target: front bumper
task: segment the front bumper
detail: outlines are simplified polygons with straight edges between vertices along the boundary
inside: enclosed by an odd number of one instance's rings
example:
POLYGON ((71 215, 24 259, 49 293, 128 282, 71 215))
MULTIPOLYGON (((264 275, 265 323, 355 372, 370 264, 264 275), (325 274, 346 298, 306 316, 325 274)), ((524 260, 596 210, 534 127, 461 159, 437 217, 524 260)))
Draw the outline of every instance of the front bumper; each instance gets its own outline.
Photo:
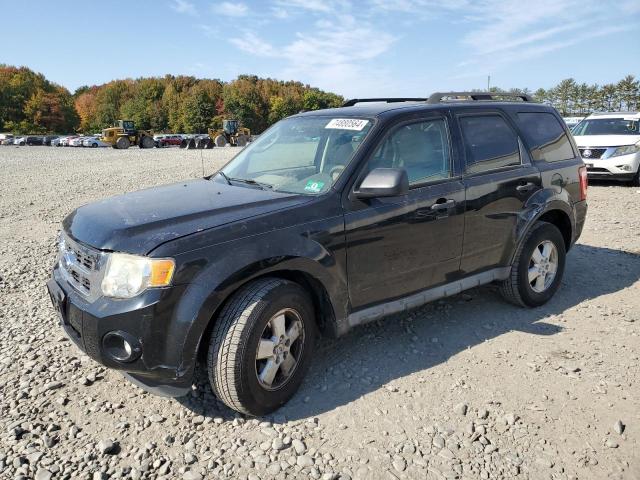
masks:
POLYGON ((582 158, 587 168, 588 178, 593 179, 628 181, 632 180, 640 168, 640 152, 627 155, 622 155, 613 157, 593 159, 587 158, 582 158))
POLYGON ((182 289, 178 287, 149 290, 135 298, 124 300, 101 298, 90 304, 65 281, 56 266, 51 279, 47 283, 47 289, 60 320, 60 324, 67 336, 87 355, 106 367, 123 371, 134 383, 153 393, 176 397, 182 396, 190 391, 193 377, 193 366, 183 367, 181 363, 180 339, 168 338, 166 324, 172 320, 173 310, 182 289), (110 342, 114 337, 127 339, 131 349, 131 355, 126 359, 117 358, 110 342))

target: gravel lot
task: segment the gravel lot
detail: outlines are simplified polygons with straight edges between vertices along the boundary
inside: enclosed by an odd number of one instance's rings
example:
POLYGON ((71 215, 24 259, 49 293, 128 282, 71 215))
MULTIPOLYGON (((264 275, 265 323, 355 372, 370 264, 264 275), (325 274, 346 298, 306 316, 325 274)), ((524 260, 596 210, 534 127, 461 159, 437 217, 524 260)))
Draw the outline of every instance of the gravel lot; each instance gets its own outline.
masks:
POLYGON ((528 311, 503 303, 494 287, 482 287, 388 320, 363 327, 336 341, 324 341, 303 387, 291 403, 269 418, 243 418, 219 404, 203 383, 190 397, 176 400, 151 396, 84 356, 62 335, 44 286, 55 257, 55 235, 62 218, 79 205, 113 194, 197 176, 215 171, 237 151, 231 148, 202 151, 164 150, 61 149, 42 147, 0 147, 0 478, 135 478, 218 478, 427 479, 482 478, 569 479, 640 478, 640 190, 615 184, 589 187, 590 214, 581 241, 570 253, 561 291, 546 307, 528 311))

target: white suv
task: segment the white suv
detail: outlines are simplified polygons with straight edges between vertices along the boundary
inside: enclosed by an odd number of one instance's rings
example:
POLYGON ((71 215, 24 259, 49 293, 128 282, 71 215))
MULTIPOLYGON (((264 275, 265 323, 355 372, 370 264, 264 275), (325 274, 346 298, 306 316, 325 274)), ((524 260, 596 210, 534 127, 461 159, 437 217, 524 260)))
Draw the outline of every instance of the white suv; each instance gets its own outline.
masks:
POLYGON ((631 182, 635 186, 640 186, 640 113, 634 112, 609 112, 605 113, 593 113, 572 129, 573 134, 581 155, 586 165, 589 178, 618 180, 631 182))

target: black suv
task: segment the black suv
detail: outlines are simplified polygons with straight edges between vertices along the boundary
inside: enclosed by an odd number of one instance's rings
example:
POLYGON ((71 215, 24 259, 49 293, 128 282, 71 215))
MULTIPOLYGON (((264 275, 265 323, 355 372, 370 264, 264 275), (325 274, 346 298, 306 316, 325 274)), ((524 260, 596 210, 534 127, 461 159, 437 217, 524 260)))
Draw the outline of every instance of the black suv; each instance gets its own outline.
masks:
POLYGON ((434 93, 429 99, 366 99, 349 101, 341 108, 299 114, 276 123, 214 175, 127 194, 80 207, 65 219, 59 241, 59 258, 47 287, 65 331, 80 348, 100 363, 119 370, 147 390, 177 397, 190 391, 198 359, 206 365, 213 392, 232 409, 259 416, 280 407, 296 392, 312 358, 318 333, 338 337, 358 325, 481 285, 496 281, 509 302, 532 308, 546 303, 561 285, 566 253, 580 235, 586 217, 586 170, 570 134, 556 110, 518 95, 508 101, 489 93, 434 93))

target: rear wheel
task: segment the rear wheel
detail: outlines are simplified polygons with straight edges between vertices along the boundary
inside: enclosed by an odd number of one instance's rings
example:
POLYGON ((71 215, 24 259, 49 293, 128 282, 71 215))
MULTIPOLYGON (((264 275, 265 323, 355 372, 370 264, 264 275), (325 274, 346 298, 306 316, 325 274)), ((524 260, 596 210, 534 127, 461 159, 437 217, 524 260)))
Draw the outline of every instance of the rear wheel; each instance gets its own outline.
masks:
POLYGON ((115 148, 120 149, 128 149, 130 146, 130 141, 128 137, 119 137, 116 142, 115 147, 115 148))
POLYGON ((227 144, 227 140, 225 136, 221 134, 215 137, 214 142, 217 147, 223 147, 227 144))
POLYGON ((266 278, 255 281, 244 287, 225 305, 217 320, 210 339, 207 363, 210 383, 216 396, 231 408, 243 413, 259 416, 272 412, 288 401, 299 388, 312 356, 316 333, 314 316, 312 304, 306 292, 297 284, 277 278, 266 278))
POLYGON ((238 135, 236 138, 236 146, 243 147, 247 145, 248 141, 248 137, 245 135, 238 135))
POLYGON ((529 307, 536 307, 544 304, 555 294, 560 285, 564 271, 566 254, 564 240, 561 233, 556 226, 546 222, 537 222, 529 231, 519 247, 514 264, 509 278, 501 283, 500 287, 503 297, 514 304, 529 307))

